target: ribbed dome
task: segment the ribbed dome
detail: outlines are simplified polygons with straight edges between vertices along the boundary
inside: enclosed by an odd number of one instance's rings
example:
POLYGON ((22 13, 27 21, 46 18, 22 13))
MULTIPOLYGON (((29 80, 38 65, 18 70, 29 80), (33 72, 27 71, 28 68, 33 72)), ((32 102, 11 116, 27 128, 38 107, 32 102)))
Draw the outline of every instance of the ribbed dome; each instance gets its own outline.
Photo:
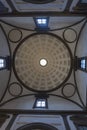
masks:
POLYGON ((61 84, 63 84, 67 79, 70 73, 71 69, 71 54, 69 48, 63 42, 61 38, 56 36, 52 34, 35 34, 24 39, 17 47, 15 51, 14 60, 14 68, 16 75, 20 82, 22 82, 24 86, 25 86, 29 89, 37 91, 48 91, 56 89, 54 88, 59 88, 61 84))

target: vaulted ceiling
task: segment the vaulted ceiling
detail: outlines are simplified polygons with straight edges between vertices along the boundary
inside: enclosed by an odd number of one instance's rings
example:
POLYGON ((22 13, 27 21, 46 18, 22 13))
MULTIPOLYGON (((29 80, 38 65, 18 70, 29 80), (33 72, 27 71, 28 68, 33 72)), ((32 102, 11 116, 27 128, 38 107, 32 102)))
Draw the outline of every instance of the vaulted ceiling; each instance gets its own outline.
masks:
MULTIPOLYGON (((0 47, 0 56, 2 59, 4 58, 6 68, 0 71, 0 79, 1 77, 0 84, 0 108, 7 109, 11 109, 9 108, 16 109, 31 109, 35 108, 35 104, 39 98, 43 102, 44 98, 47 104, 46 109, 51 110, 82 110, 86 109, 87 105, 86 98, 86 86, 87 82, 86 79, 87 77, 85 71, 80 71, 81 67, 77 64, 82 61, 78 58, 85 57, 86 59, 87 51, 86 53, 87 48, 86 46, 87 36, 86 38, 87 30, 87 24, 86 26, 87 19, 86 15, 87 11, 87 1, 85 0, 79 1, 81 0, 41 0, 43 1, 37 0, 0 0, 0 41, 1 39, 0 47)), ((1 65, 3 65, 1 60, 1 65)))
POLYGON ((72 13, 72 14, 74 13, 79 14, 77 13, 83 14, 87 12, 87 1, 85 0, 40 0, 42 1, 38 0, 34 1, 36 0, 0 0, 0 14, 4 14, 4 15, 13 13, 15 15, 19 13, 20 14, 21 12, 23 16, 23 13, 29 15, 29 12, 33 13, 36 12, 41 13, 45 13, 50 12, 49 16, 50 15, 53 15, 50 13, 55 12, 55 16, 57 12, 58 13, 72 13))

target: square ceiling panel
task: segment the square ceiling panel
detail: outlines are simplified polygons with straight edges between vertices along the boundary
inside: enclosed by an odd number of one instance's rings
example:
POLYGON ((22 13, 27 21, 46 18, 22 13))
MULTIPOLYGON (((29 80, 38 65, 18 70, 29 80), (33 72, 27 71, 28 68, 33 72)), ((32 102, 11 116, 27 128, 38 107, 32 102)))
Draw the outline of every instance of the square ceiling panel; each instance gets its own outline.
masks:
POLYGON ((26 2, 25 2, 22 0, 12 0, 13 3, 16 8, 19 12, 23 12, 34 11, 57 11, 61 12, 64 11, 67 4, 68 0, 57 0, 53 2, 51 2, 47 4, 34 4, 26 2))

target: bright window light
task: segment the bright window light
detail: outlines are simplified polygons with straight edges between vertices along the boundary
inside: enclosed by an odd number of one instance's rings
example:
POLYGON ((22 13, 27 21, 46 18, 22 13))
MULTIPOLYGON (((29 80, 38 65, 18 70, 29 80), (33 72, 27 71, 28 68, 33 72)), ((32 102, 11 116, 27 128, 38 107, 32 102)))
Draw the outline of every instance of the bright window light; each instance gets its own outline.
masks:
POLYGON ((45 105, 45 101, 42 101, 42 107, 43 107, 47 106, 45 105))
POLYGON ((39 24, 43 23, 41 21, 41 19, 37 19, 38 24, 39 24))
POLYGON ((47 20, 46 19, 42 19, 42 24, 46 24, 47 22, 47 20))
POLYGON ((0 59, 0 68, 4 68, 5 67, 4 60, 5 59, 0 59))
POLYGON ((43 99, 38 99, 36 105, 37 109, 38 107, 42 108, 45 108, 46 106, 46 101, 43 99))
POLYGON ((47 19, 43 18, 38 18, 37 21, 38 24, 41 25, 46 25, 47 23, 47 19))
POLYGON ((84 58, 82 61, 81 59, 81 68, 85 69, 86 67, 86 62, 84 58))
POLYGON ((41 101, 37 101, 37 107, 40 107, 41 105, 41 101))
POLYGON ((46 66, 47 64, 47 60, 45 59, 41 59, 40 62, 41 67, 42 66, 46 66))

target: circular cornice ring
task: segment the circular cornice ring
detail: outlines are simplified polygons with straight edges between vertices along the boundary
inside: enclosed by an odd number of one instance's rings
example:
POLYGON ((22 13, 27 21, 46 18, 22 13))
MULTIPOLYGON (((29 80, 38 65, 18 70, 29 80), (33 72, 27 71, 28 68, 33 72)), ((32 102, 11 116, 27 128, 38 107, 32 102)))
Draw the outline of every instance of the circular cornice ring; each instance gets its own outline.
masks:
POLYGON ((20 96, 22 94, 23 90, 22 86, 18 83, 17 82, 13 82, 12 84, 11 82, 8 88, 8 91, 11 96, 16 97, 20 96), (16 89, 15 90, 15 88, 16 88, 16 89), (17 95, 17 93, 18 93, 18 94, 17 95))
POLYGON ((35 33, 28 36, 21 41, 16 48, 13 55, 13 66, 14 72, 19 82, 28 89, 32 91, 39 92, 49 92, 57 89, 61 87, 68 79, 71 74, 72 70, 72 54, 70 49, 66 43, 58 36, 54 34, 50 33, 35 33), (46 66, 42 66, 40 65, 40 61, 41 59, 45 59, 47 60, 47 64, 46 66))
POLYGON ((54 1, 56 0, 24 0, 22 1, 34 4, 46 4, 54 1))
POLYGON ((15 43, 19 42, 22 38, 22 34, 23 35, 21 30, 16 28, 15 28, 11 30, 10 30, 8 34, 8 38, 10 42, 15 43))
POLYGON ((74 84, 70 83, 66 83, 62 88, 62 93, 64 97, 69 98, 73 97, 76 91, 76 86, 75 88, 74 84), (71 89, 71 87, 72 87, 72 88, 71 89))
POLYGON ((74 43, 77 39, 77 34, 76 30, 75 30, 72 28, 66 28, 63 33, 63 37, 64 41, 68 42, 69 43, 74 43))

